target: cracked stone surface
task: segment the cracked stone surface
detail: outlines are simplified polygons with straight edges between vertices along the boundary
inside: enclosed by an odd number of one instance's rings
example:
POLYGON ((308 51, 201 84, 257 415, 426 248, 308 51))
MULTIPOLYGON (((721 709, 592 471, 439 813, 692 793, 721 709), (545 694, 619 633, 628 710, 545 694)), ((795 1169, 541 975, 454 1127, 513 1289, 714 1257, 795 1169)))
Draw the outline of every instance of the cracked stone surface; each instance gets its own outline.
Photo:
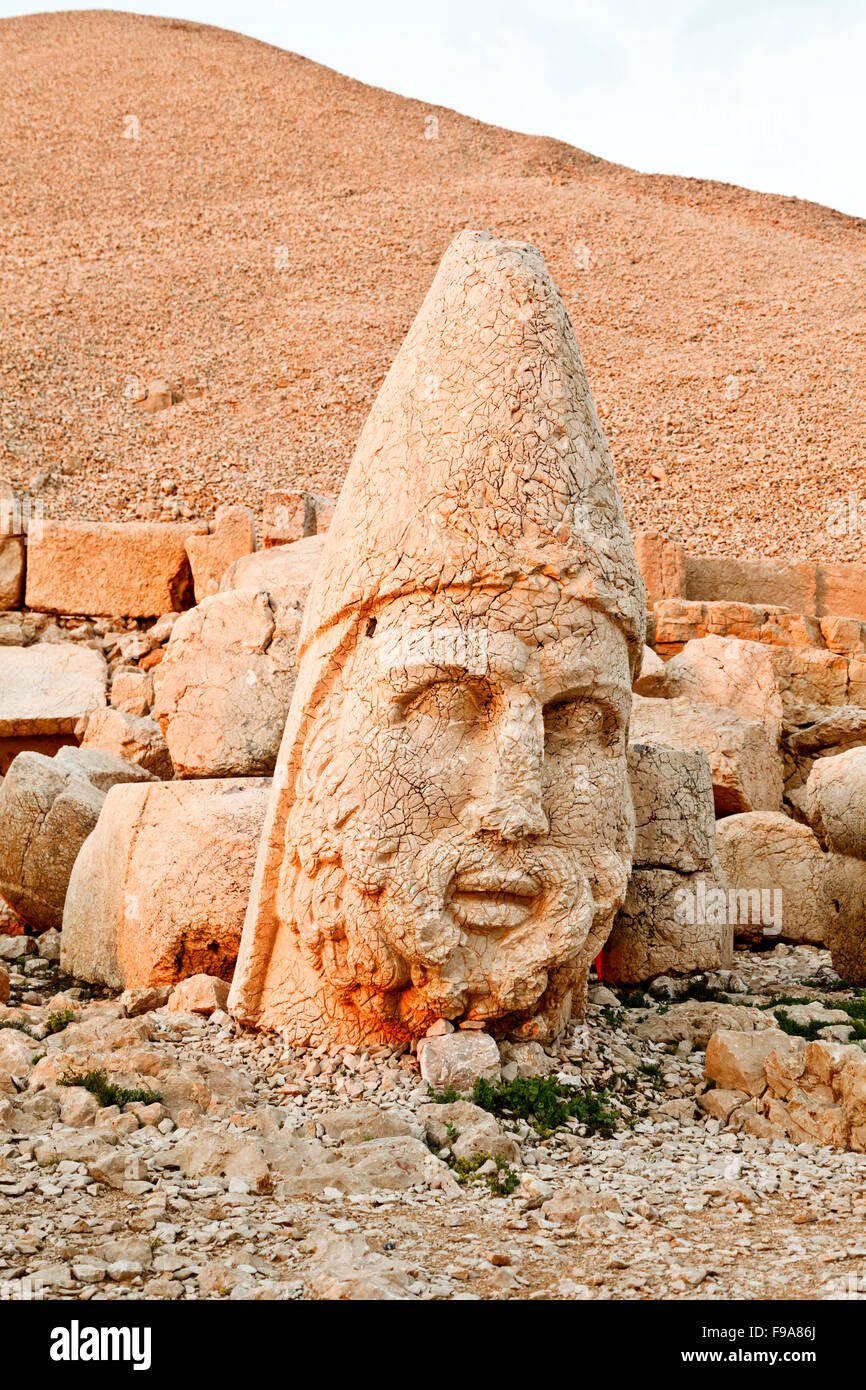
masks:
POLYGON ((643 657, 644 595, 607 451, 569 318, 537 251, 478 232, 462 232, 453 242, 370 413, 339 500, 304 616, 297 683, 278 763, 230 1007, 241 1020, 279 1028, 295 1042, 395 1041, 418 1036, 438 1018, 485 1021, 521 1036, 553 1038, 582 1007, 587 971, 625 894, 635 834, 625 754, 632 681, 643 657))
POLYGON ((177 776, 188 778, 249 776, 272 773, 294 688, 296 653, 301 614, 297 608, 278 605, 264 590, 239 589, 210 596, 177 620, 154 678, 154 715, 162 729, 177 776))
POLYGON ((204 973, 229 978, 235 963, 269 787, 267 778, 237 778, 115 787, 108 793, 97 824, 75 861, 64 908, 61 953, 64 969, 82 979, 123 989, 170 985, 186 976, 204 973))
POLYGON ((866 1155, 781 1132, 752 1133, 731 1115, 750 1101, 743 1090, 705 1089, 705 1048, 719 1028, 753 1048, 757 1028, 778 1048, 772 1000, 797 992, 830 1006, 842 996, 824 949, 781 945, 767 953, 736 952, 735 971, 708 978, 735 1003, 669 1002, 662 987, 630 1007, 589 1002, 587 1026, 570 1027, 556 1044, 500 1044, 503 1064, 524 1049, 527 1074, 553 1073, 577 1088, 606 1088, 618 1123, 611 1138, 588 1134, 576 1119, 544 1138, 527 1122, 500 1121, 468 1100, 434 1105, 408 1048, 330 1045, 298 1050, 275 1035, 248 1032, 220 1010, 207 1018, 168 1011, 154 990, 98 1000, 28 954, 7 961, 13 998, 0 1017, 30 1030, 0 1029, 0 1287, 8 1298, 143 1300, 399 1299, 404 1301, 657 1299, 862 1298, 866 1275, 864 1235, 866 1155), (61 1070, 105 1067, 112 1080, 154 1088, 162 1100, 101 1107, 84 1088, 57 1086, 61 1070), (494 1197, 482 1180, 456 1182, 447 1158, 466 1156, 502 1151, 519 1182, 510 1197, 494 1197), (58 1034, 47 1033, 49 1014, 71 1009, 74 1020, 58 1034))

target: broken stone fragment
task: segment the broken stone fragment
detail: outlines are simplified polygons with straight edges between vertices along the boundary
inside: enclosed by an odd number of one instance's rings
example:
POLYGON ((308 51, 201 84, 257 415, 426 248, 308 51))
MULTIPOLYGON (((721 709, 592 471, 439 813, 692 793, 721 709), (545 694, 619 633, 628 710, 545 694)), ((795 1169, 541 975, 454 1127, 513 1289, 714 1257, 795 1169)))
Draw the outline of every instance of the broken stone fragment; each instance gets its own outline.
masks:
POLYGON ((296 650, 301 618, 299 610, 272 605, 267 592, 245 589, 218 593, 178 619, 155 677, 154 715, 160 724, 178 777, 252 776, 266 774, 273 770, 295 683, 296 650))
POLYGON ((0 646, 0 739, 64 734, 72 735, 81 716, 106 705, 107 668, 103 655, 92 648, 69 642, 41 643, 28 647, 0 646))
POLYGON ((267 592, 274 604, 303 609, 308 597, 322 558, 325 537, 313 536, 306 539, 243 557, 230 566, 222 578, 220 592, 250 589, 267 592))
POLYGON ((866 747, 855 747, 831 757, 818 759, 811 770, 801 804, 806 818, 818 837, 827 848, 840 854, 866 859, 866 747))
POLYGON ((150 672, 135 668, 115 670, 112 680, 110 698, 111 705, 125 713, 142 718, 149 714, 153 699, 153 678, 150 672))
POLYGON ((444 1092, 451 1088, 459 1092, 470 1093, 479 1077, 489 1081, 499 1081, 501 1073, 500 1056, 496 1041, 486 1033, 461 1031, 444 1036, 420 1039, 418 1043, 418 1057, 422 1079, 435 1090, 444 1092))
POLYGON ((124 782, 150 781, 150 774, 110 755, 70 747, 61 750, 53 759, 35 752, 18 753, 0 787, 0 895, 23 919, 38 930, 60 929, 69 881, 77 853, 96 824, 109 787, 124 782))
POLYGON ((777 683, 770 649, 762 644, 733 637, 708 636, 687 642, 680 653, 672 657, 665 667, 666 694, 671 698, 681 697, 695 704, 717 704, 765 727, 778 743, 783 710, 782 699, 777 683))
POLYGON ((706 703, 695 704, 685 698, 651 699, 636 695, 633 704, 631 736, 635 742, 664 745, 689 751, 701 749, 707 754, 711 771, 716 812, 718 816, 753 810, 780 810, 783 790, 782 762, 775 736, 762 725, 718 704, 706 703))
POLYGON ((733 925, 736 940, 756 943, 764 936, 776 936, 784 940, 822 943, 828 940, 841 909, 831 881, 830 861, 810 828, 796 822, 780 812, 757 811, 726 817, 717 825, 717 851, 735 911, 733 925))
POLYGON ((642 983, 658 975, 686 974, 731 967, 733 950, 733 928, 728 915, 727 884, 717 859, 708 869, 689 874, 662 868, 634 868, 624 901, 602 953, 602 976, 606 981, 631 985, 642 983))
POLYGON ((265 779, 217 779, 116 787, 109 792, 97 824, 75 862, 64 913, 61 960, 64 970, 80 978, 125 990, 173 984, 189 975, 204 974, 229 977, 234 966, 268 791, 265 779))
POLYGON ((6 535, 0 526, 0 610, 12 610, 20 608, 24 591, 25 567, 25 541, 23 536, 6 535))
POLYGON ((228 1000, 228 984, 223 980, 210 974, 196 974, 185 978, 173 989, 167 1003, 167 1007, 170 1012, 188 1012, 208 1016, 219 1010, 224 1010, 228 1000))
POLYGON ((255 551, 256 545, 254 517, 250 507, 230 505, 217 508, 212 532, 207 535, 193 535, 187 538, 186 549, 192 570, 195 600, 197 604, 209 595, 218 593, 221 581, 229 566, 242 557, 255 551))
POLYGON ((185 546, 188 536, 207 533, 206 522, 160 523, 42 521, 38 534, 31 535, 28 547, 26 602, 29 609, 65 614, 117 617, 152 617, 188 606, 192 599, 192 578, 185 546))
POLYGON ((708 760, 705 752, 670 748, 648 743, 631 743, 628 750, 629 776, 635 815, 635 840, 633 862, 635 868, 670 868, 686 873, 709 868, 714 857, 716 832, 712 778, 708 760))
POLYGON ((78 725, 81 747, 101 749, 144 769, 160 780, 170 779, 174 772, 171 758, 162 732, 153 718, 133 716, 113 707, 96 711, 78 725))

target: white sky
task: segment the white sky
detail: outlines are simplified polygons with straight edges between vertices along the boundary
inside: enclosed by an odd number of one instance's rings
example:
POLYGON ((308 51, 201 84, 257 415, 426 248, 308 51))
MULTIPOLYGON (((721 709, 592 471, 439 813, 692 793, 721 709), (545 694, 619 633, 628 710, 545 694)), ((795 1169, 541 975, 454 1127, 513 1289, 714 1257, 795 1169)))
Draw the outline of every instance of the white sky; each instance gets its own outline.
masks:
MULTIPOLYGON (((866 83, 866 0, 535 0, 320 0, 171 0, 126 8, 204 22, 242 32, 299 53, 366 82, 447 107, 508 128, 557 137, 610 160, 642 170, 713 178, 764 191, 795 195, 866 216, 866 169, 863 108, 866 83)), ((0 0, 0 17, 26 12, 22 5, 0 0)))

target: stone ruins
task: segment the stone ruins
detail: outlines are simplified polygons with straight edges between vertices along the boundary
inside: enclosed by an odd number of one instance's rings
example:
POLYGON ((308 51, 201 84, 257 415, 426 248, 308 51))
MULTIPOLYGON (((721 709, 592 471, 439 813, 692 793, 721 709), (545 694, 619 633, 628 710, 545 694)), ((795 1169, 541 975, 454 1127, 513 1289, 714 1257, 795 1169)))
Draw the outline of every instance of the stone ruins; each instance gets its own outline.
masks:
MULTIPOLYGON (((726 1228, 745 1210, 772 1229, 774 1193, 818 1207, 825 1188, 854 1225, 866 1212, 855 1170, 866 1136, 866 567, 696 556, 660 532, 630 534, 574 330, 538 249, 466 230, 453 240, 370 412, 339 498, 274 490, 259 521, 248 507, 220 507, 213 522, 34 522, 6 507, 0 546, 0 1204, 63 1198, 85 1229, 109 1193, 127 1200, 136 1232, 157 1231, 204 1192, 227 1223, 258 1203, 275 1232, 333 1204, 367 1204, 368 1226, 317 1224, 308 1239, 275 1255, 251 1246, 244 1269, 191 1262, 186 1245, 156 1257, 148 1241, 104 1242, 104 1253, 34 1266, 49 1287, 78 1298, 115 1285, 138 1297, 454 1297, 465 1274, 453 1258, 431 1275, 383 1254, 372 1209, 400 1192, 423 1227, 467 1202, 493 1222, 520 1197, 508 1230, 568 1231, 597 1245, 619 1240, 651 1261, 658 1222, 700 1240, 701 1220, 726 1228), (547 1087, 559 1107, 555 1124, 515 1107, 520 1082, 547 1087), (719 1176, 731 1149, 766 1177, 719 1176), (668 1167, 644 1161, 657 1142, 668 1167)), ((484 1296, 589 1296, 597 1284, 510 1267, 511 1256, 483 1266, 484 1296)), ((732 1274, 696 1273, 691 1259, 681 1284, 745 1297, 732 1274)), ((625 1282, 628 1259, 598 1279, 625 1297, 625 1282)))

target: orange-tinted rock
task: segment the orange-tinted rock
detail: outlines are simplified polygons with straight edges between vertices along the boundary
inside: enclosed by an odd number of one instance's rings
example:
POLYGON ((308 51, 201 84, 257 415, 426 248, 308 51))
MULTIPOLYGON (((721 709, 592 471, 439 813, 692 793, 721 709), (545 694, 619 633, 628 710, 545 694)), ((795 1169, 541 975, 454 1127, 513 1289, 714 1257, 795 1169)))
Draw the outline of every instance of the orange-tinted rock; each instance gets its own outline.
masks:
POLYGON ((70 642, 41 643, 28 647, 0 647, 0 738, 72 734, 81 718, 106 704, 107 666, 101 653, 89 647, 70 642))
POLYGON ((159 726, 152 718, 132 715, 112 707, 93 712, 78 728, 82 747, 101 749, 142 768, 162 780, 169 779, 175 774, 166 741, 159 726))
POLYGON ((695 704, 683 698, 653 699, 634 696, 631 735, 633 741, 664 745, 685 750, 703 749, 709 759, 717 815, 756 810, 780 810, 783 790, 782 762, 774 736, 761 724, 722 706, 705 703, 695 704))
POLYGON ((536 249, 467 230, 452 242, 361 433, 305 610, 295 691, 274 777, 274 789, 229 1004, 239 1019, 280 1030, 292 1042, 391 1041, 421 1036, 436 1019, 495 1025, 528 1039, 556 1037, 584 998, 587 973, 625 893, 633 844, 625 741, 631 686, 643 653, 644 594, 605 442, 568 314, 536 249))
POLYGON ((44 521, 28 545, 26 600, 28 608, 63 614, 150 617, 186 607, 192 602, 192 578, 185 546, 188 536, 207 534, 205 522, 161 523, 129 523, 44 521))
POLYGON ((290 607, 274 608, 266 592, 248 589, 215 594, 178 619, 155 676, 154 714, 160 724, 178 777, 244 776, 270 773, 274 767, 294 687, 300 611, 290 607))
POLYGON ((25 572, 25 542, 23 537, 4 535, 0 527, 0 611, 18 609, 23 601, 25 572))
POLYGON ((198 605, 207 596, 218 593, 221 581, 228 567, 242 557, 255 551, 256 541, 253 511, 247 507, 234 505, 218 507, 211 535, 191 535, 186 542, 186 549, 192 571, 195 601, 198 605))
POLYGON ((634 536, 635 558, 640 569, 646 590, 647 606, 651 607, 661 600, 673 598, 686 598, 686 564, 684 547, 653 531, 637 531, 634 536))
POLYGON ((227 1004, 229 987, 225 980, 209 974, 197 974, 183 979, 172 991, 167 1003, 167 1009, 171 1012, 189 1012, 208 1016, 218 1010, 224 1010, 227 1004))
POLYGON ((236 957, 268 792, 266 779, 215 779, 116 787, 109 792, 96 827, 77 857, 66 898, 61 943, 63 970, 78 977, 124 990, 174 984, 189 975, 206 974, 230 979, 236 957))
POLYGON ((321 560, 325 537, 316 535, 293 543, 257 552, 235 562, 224 575, 220 588, 221 592, 248 589, 264 590, 277 605, 293 606, 303 609, 321 560))
POLYGON ((818 601, 818 587, 815 565, 808 562, 792 563, 767 559, 748 561, 724 557, 687 555, 686 560, 686 597, 691 600, 710 601, 722 600, 735 602, 783 607, 795 613, 816 616, 819 612, 818 601))

